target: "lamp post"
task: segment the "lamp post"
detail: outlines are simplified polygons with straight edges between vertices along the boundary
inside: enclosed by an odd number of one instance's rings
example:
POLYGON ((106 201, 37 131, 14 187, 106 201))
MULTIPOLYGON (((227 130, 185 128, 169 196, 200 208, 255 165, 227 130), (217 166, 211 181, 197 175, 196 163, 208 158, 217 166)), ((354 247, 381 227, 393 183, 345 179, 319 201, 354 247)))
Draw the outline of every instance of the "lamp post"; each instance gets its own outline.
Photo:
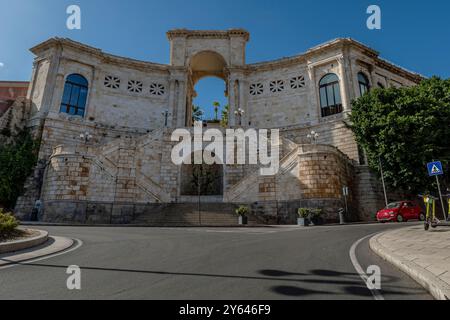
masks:
POLYGON ((320 135, 316 132, 314 131, 310 131, 312 132, 307 135, 308 140, 309 138, 312 145, 313 144, 317 144, 317 139, 318 139, 320 135))
POLYGON ((93 137, 87 130, 85 133, 81 133, 79 137, 80 137, 80 141, 81 139, 86 145, 93 137))
POLYGON ((167 127, 168 125, 168 119, 170 115, 171 117, 171 113, 168 112, 170 111, 165 110, 167 111, 163 111, 162 114, 164 117, 164 126, 167 127))
POLYGON ((243 125, 242 124, 242 118, 245 113, 245 111, 243 109, 239 108, 238 107, 238 111, 237 109, 234 113, 239 119, 239 126, 243 125))

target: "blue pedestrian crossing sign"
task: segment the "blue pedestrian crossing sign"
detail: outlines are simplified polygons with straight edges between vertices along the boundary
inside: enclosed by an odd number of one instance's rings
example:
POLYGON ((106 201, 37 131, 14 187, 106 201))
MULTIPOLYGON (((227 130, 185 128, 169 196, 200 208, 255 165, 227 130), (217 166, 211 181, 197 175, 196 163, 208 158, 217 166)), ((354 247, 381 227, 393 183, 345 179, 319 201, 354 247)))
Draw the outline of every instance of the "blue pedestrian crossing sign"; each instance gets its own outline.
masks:
POLYGON ((427 164, 427 165, 429 176, 435 176, 442 175, 444 174, 442 164, 440 161, 435 161, 437 162, 432 162, 427 164))

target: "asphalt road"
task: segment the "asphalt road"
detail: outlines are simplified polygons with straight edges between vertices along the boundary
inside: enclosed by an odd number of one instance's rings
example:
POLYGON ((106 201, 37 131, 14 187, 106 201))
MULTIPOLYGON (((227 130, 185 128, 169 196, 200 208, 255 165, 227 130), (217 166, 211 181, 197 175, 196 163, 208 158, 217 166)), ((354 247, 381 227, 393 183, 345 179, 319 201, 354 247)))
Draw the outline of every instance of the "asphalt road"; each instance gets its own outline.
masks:
MULTIPOLYGON (((235 300, 284 299, 375 299, 355 270, 349 255, 350 247, 358 240, 370 234, 405 225, 387 224, 375 225, 331 226, 307 228, 288 227, 266 228, 172 228, 94 227, 39 227, 56 236, 63 236, 82 240, 82 246, 72 252, 29 264, 19 265, 0 270, 0 299, 230 299, 235 300), (82 271, 81 290, 68 290, 66 286, 66 268, 70 265, 79 265, 82 271)), ((370 265, 379 265, 382 273, 382 288, 380 292, 385 299, 433 299, 428 293, 407 276, 373 254, 366 239, 357 247, 356 256, 364 271, 370 265)))

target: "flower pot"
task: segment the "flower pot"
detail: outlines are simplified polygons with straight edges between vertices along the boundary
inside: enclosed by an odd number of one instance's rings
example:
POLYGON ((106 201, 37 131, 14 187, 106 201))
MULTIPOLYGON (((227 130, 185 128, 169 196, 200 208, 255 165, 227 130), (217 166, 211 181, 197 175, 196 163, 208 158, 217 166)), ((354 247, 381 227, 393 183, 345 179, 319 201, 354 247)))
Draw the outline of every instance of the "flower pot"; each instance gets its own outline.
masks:
POLYGON ((239 225, 247 225, 248 221, 248 218, 245 216, 240 216, 239 215, 238 220, 239 225))
POLYGON ((323 225, 324 223, 324 219, 321 217, 314 217, 312 218, 311 219, 311 224, 315 225, 316 226, 323 225))
POLYGON ((308 226, 308 220, 304 218, 298 218, 297 220, 297 224, 300 226, 304 226, 304 227, 308 226))

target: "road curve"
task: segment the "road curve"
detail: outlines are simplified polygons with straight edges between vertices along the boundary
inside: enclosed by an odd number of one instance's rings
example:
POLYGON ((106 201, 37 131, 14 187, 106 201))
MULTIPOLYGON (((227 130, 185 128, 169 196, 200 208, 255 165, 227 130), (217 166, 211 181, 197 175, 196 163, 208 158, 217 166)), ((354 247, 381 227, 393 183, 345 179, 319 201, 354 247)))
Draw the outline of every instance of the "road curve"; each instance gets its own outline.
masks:
MULTIPOLYGON (((231 299, 235 300, 260 299, 374 299, 372 292, 368 290, 350 259, 349 250, 355 242, 371 234, 407 225, 388 224, 378 225, 331 226, 308 228, 286 227, 263 228, 170 228, 94 227, 39 227, 49 231, 51 235, 77 238, 83 241, 83 245, 72 252, 36 262, 17 266, 0 271, 0 299, 231 299), (68 290, 66 286, 67 277, 66 269, 70 264, 81 267, 81 290, 68 290)), ((382 288, 379 293, 385 299, 433 299, 430 295, 410 278, 371 252, 367 239, 358 244, 354 254, 363 271, 370 265, 379 265, 382 273, 382 288)))

